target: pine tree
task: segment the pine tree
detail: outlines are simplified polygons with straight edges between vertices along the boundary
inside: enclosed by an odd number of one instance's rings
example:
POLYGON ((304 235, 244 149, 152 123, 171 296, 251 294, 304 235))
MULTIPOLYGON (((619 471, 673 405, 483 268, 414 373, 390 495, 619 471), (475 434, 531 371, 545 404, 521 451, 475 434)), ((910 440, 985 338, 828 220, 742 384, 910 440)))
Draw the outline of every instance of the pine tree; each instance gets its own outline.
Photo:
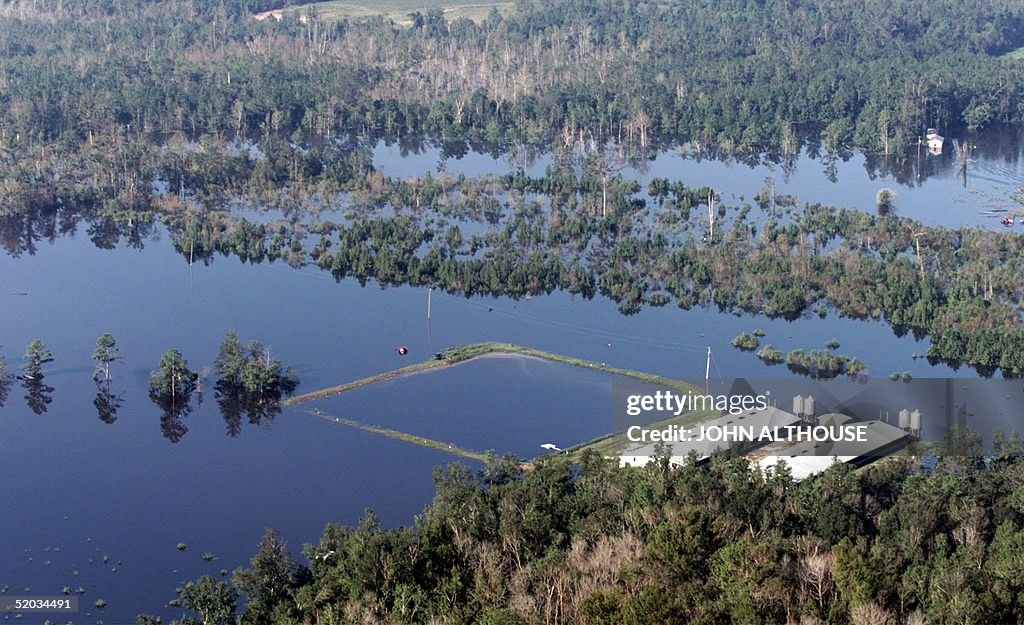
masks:
POLYGON ((227 335, 220 348, 219 353, 214 365, 217 376, 222 383, 234 386, 241 385, 243 370, 245 363, 245 356, 241 342, 236 332, 232 330, 227 335))
POLYGON ((108 383, 111 380, 110 365, 122 358, 113 335, 109 333, 105 333, 97 339, 95 349, 92 358, 97 362, 93 377, 98 380, 101 378, 108 383))
POLYGON ((198 374, 188 369, 187 363, 177 349, 170 349, 162 356, 159 365, 159 371, 153 374, 150 379, 150 393, 168 395, 172 398, 189 395, 195 387, 196 382, 198 378, 198 374))
POLYGON ((46 348, 45 344, 38 339, 33 341, 28 346, 24 357, 25 363, 21 366, 24 373, 24 378, 28 380, 40 380, 43 376, 43 365, 53 361, 52 355, 46 348))

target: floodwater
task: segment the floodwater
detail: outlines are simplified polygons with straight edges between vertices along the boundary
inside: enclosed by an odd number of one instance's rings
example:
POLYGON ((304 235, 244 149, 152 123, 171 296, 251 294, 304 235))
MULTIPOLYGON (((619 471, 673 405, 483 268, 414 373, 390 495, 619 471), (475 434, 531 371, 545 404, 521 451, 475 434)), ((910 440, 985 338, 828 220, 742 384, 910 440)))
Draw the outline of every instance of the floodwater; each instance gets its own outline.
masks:
MULTIPOLYGON (((721 195, 724 203, 735 208, 750 202, 761 190, 774 188, 776 195, 790 196, 800 203, 809 202, 875 212, 877 191, 887 187, 895 192, 895 212, 930 225, 1004 228, 1000 221, 1006 211, 1023 208, 1010 197, 1024 186, 1024 144, 1018 131, 999 128, 963 137, 946 137, 942 153, 934 156, 924 147, 901 157, 850 151, 833 156, 811 148, 803 148, 798 156, 789 160, 754 154, 742 159, 734 157, 718 158, 685 146, 649 154, 647 159, 623 159, 619 164, 621 177, 639 180, 646 196, 646 186, 654 177, 681 181, 692 187, 712 186, 721 195), (960 159, 953 141, 972 148, 960 159)), ((442 172, 471 176, 507 174, 510 169, 522 168, 528 175, 541 176, 552 161, 550 155, 533 153, 526 149, 512 150, 505 156, 471 153, 459 158, 447 156, 441 146, 424 143, 405 145, 381 141, 373 148, 374 162, 386 175, 403 177, 442 172)))
MULTIPOLYGON (((765 330, 763 341, 783 350, 823 348, 832 338, 840 342, 838 353, 862 359, 877 377, 907 370, 916 376, 973 375, 913 358, 929 346, 908 336, 897 338, 884 323, 812 316, 792 322, 667 306, 624 317, 608 299, 586 300, 562 293, 520 300, 464 297, 434 292, 428 321, 426 289, 363 287, 353 280, 338 282, 313 266, 297 270, 281 263, 251 265, 220 256, 210 265, 189 267, 158 227, 140 250, 123 244, 99 250, 84 232, 39 244, 35 254, 0 258, 0 352, 14 370, 27 343, 43 339, 55 357, 45 375, 53 400, 40 415, 30 410, 17 381, 0 411, 0 498, 0 596, 59 594, 84 588, 77 622, 132 623, 139 612, 181 617, 166 606, 176 587, 203 574, 217 575, 246 564, 266 527, 278 527, 297 556, 303 543, 316 542, 326 522, 356 523, 368 507, 388 526, 407 524, 432 500, 432 468, 456 459, 450 455, 318 419, 300 405, 259 423, 230 424, 221 416, 210 379, 170 440, 159 409, 146 395, 147 378, 166 349, 177 348, 197 372, 211 367, 225 333, 234 328, 244 341, 259 340, 301 377, 300 392, 349 381, 429 358, 443 347, 477 341, 504 341, 663 375, 702 379, 710 345, 712 377, 789 375, 783 367, 770 367, 728 344, 741 331, 765 330), (114 367, 112 391, 123 399, 115 419, 101 420, 94 405, 91 355, 96 336, 112 331, 125 358, 114 367), (98 598, 108 602, 102 612, 92 607, 98 598), (410 350, 404 359, 395 352, 399 344, 410 350)), ((358 390, 316 403, 326 413, 482 450, 533 457, 547 441, 563 446, 591 439, 610 428, 611 375, 527 358, 490 358, 358 390)), ((788 178, 777 168, 778 192, 805 183, 800 195, 824 203, 869 192, 886 180, 871 180, 856 157, 841 165, 840 180, 852 177, 847 193, 820 175, 821 162, 804 156, 788 178)), ((762 185, 762 169, 662 154, 643 176, 665 175, 697 184, 718 184, 709 171, 743 184, 762 185)), ((896 187, 901 211, 911 214, 915 196, 947 197, 958 183, 936 172, 920 186, 896 187)), ((375 153, 386 174, 435 168, 430 150, 394 164, 382 143, 375 153)), ((1013 186, 1020 160, 1005 165, 999 188, 1013 186)), ((509 166, 480 155, 473 167, 509 166)), ((979 158, 979 172, 997 161, 979 158)))

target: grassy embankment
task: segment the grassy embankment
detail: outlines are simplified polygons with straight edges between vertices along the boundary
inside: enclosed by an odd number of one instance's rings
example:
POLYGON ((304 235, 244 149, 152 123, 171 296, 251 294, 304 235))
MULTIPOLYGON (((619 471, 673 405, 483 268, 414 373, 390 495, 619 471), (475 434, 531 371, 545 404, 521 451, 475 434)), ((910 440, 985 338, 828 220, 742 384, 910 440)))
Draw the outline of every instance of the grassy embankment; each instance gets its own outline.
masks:
POLYGON ((327 421, 336 423, 359 429, 370 433, 380 435, 466 458, 483 462, 488 458, 486 454, 465 449, 455 445, 406 433, 396 430, 374 426, 326 414, 314 409, 309 412, 313 415, 318 416, 327 421))
POLYGON ((380 16, 399 25, 408 27, 412 25, 410 14, 418 12, 425 15, 430 9, 440 8, 448 21, 465 18, 479 23, 485 19, 494 8, 504 15, 510 14, 514 9, 514 2, 490 2, 478 0, 382 0, 378 1, 364 0, 331 0, 290 7, 285 9, 258 14, 256 19, 263 19, 271 14, 277 15, 291 13, 314 15, 321 20, 339 20, 344 19, 357 20, 380 16))
MULTIPOLYGON (((444 350, 442 359, 433 359, 335 386, 298 395, 285 401, 283 405, 292 406, 335 395, 374 384, 400 378, 408 375, 440 369, 490 355, 517 355, 570 365, 628 378, 642 382, 668 387, 683 393, 701 391, 696 387, 680 380, 633 370, 614 367, 602 363, 508 343, 488 342, 458 346, 444 350)), ((342 424, 468 458, 482 460, 486 455, 445 443, 389 429, 369 425, 324 414, 315 409, 311 414, 342 424)), ((567 452, 575 455, 587 449, 591 449, 606 456, 614 455, 629 445, 623 433, 612 433, 572 447, 567 452)), ((713 411, 702 411, 687 414, 664 422, 660 425, 675 424, 688 425, 716 417, 720 413, 713 411)))

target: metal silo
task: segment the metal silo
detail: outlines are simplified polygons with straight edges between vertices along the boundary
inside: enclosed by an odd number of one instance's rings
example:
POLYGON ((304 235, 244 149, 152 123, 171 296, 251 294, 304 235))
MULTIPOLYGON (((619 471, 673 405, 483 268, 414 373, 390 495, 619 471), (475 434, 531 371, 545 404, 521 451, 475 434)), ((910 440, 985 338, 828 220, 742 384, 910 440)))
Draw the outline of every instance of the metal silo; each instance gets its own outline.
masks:
POLYGON ((921 415, 920 411, 915 409, 909 416, 909 426, 912 433, 919 436, 921 431, 921 415))

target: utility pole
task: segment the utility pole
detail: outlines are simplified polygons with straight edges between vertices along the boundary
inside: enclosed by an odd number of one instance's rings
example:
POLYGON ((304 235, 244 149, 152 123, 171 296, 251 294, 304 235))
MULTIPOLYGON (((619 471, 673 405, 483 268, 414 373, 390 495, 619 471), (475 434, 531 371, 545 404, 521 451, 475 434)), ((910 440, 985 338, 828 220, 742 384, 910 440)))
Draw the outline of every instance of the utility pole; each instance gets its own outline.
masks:
POLYGON ((921 157, 922 137, 918 135, 917 150, 917 174, 918 182, 920 182, 922 177, 921 168, 921 157))
POLYGON ((707 351, 706 372, 705 379, 705 389, 706 393, 709 392, 709 378, 711 358, 711 346, 707 346, 707 351))
POLYGON ((429 287, 428 290, 427 314, 427 319, 430 320, 431 318, 431 305, 432 287, 429 287))

